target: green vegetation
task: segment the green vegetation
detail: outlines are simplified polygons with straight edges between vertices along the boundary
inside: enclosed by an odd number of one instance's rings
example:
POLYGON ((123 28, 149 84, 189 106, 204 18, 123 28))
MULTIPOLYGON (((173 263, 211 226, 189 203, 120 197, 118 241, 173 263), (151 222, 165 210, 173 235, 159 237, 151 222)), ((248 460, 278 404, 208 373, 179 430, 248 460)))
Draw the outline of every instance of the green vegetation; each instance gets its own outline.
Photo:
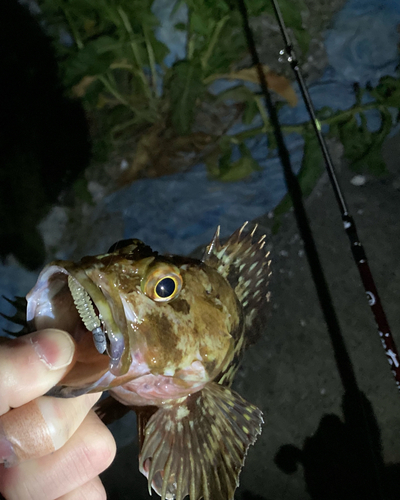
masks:
MULTIPOLYGON (((156 176, 170 172, 179 153, 193 151, 206 162, 210 176, 223 181, 238 181, 260 168, 243 141, 260 133, 268 133, 270 151, 275 147, 272 128, 259 95, 251 90, 243 82, 258 83, 254 68, 242 69, 238 66, 248 52, 236 3, 226 0, 176 0, 174 10, 187 6, 187 21, 174 26, 186 34, 186 54, 184 59, 166 68, 163 61, 169 49, 155 37, 154 31, 159 23, 152 10, 153 0, 42 0, 40 4, 45 21, 54 37, 63 81, 70 93, 82 99, 87 113, 94 124, 95 151, 102 152, 117 148, 133 138, 133 159, 121 182, 129 182, 151 165, 156 176), (220 78, 229 78, 240 83, 217 96, 210 92, 209 85, 220 78), (231 125, 239 120, 250 127, 257 114, 262 117, 262 125, 234 135, 226 134, 231 125), (67 33, 72 37, 71 44, 60 44, 59 33, 67 33), (233 147, 240 147, 241 159, 231 161, 233 147), (208 119, 201 121, 198 114, 202 112, 208 119), (236 112, 225 112, 228 106, 236 112), (217 120, 218 128, 211 126, 217 120)), ((329 135, 337 137, 343 144, 346 157, 356 171, 367 170, 375 174, 385 173, 385 166, 381 157, 381 146, 398 115, 400 107, 400 79, 385 76, 377 87, 365 89, 355 88, 356 102, 349 110, 335 112, 327 107, 318 112, 320 124, 329 126, 329 135), (368 131, 366 111, 376 109, 381 115, 381 128, 375 132, 368 131), (365 103, 362 96, 367 92, 375 101, 365 103), (393 109, 397 115, 393 121, 393 109)), ((310 192, 321 172, 321 158, 317 144, 308 123, 282 126, 285 133, 298 132, 305 137, 305 151, 299 179, 305 195, 310 192)), ((307 10, 303 0, 282 0, 280 4, 286 23, 293 31, 300 47, 306 54, 310 40, 302 25, 301 12, 307 10)), ((269 86, 292 106, 297 100, 289 81, 265 69, 269 86)), ((250 17, 272 12, 268 0, 253 0, 248 3, 250 17)), ((288 208, 288 201, 284 199, 276 213, 288 208)))
MULTIPOLYGON (((263 109, 258 96, 244 85, 244 81, 256 83, 258 78, 253 68, 241 70, 236 67, 247 53, 246 41, 243 35, 239 11, 224 0, 195 0, 177 1, 174 7, 175 11, 185 4, 187 11, 187 22, 175 25, 176 29, 186 33, 186 57, 167 68, 163 61, 168 52, 167 47, 155 37, 154 32, 159 23, 152 10, 153 0, 41 0, 42 18, 54 40, 62 78, 69 94, 81 99, 91 122, 95 153, 99 159, 107 153, 134 139, 136 153, 122 182, 128 182, 151 164, 158 175, 171 171, 164 155, 160 160, 160 151, 167 152, 171 163, 181 151, 189 151, 195 142, 196 153, 206 159, 211 175, 226 181, 240 179, 258 168, 244 144, 239 144, 245 158, 231 165, 232 172, 228 173, 230 148, 238 143, 236 138, 228 139, 226 134, 218 131, 228 129, 230 124, 240 119, 247 124, 263 109), (240 83, 219 97, 209 92, 209 84, 220 78, 234 79, 240 83), (224 123, 223 116, 227 98, 234 101, 237 112, 224 123), (207 123, 197 123, 198 112, 206 108, 208 112, 207 123), (70 43, 60 43, 60 36, 64 39, 71 37, 70 43), (216 121, 219 126, 213 128, 211 124, 216 121)), ((296 33, 302 47, 308 48, 309 36, 302 27, 300 11, 305 8, 302 0, 281 2, 288 23, 296 33)), ((295 94, 287 80, 271 72, 266 68, 271 87, 285 99, 294 104, 295 94)), ((270 3, 265 0, 257 0, 249 3, 251 17, 270 11, 270 3)))
MULTIPOLYGON (((37 20, 18 2, 0 2, 2 46, 7 47, 3 57, 4 95, 2 117, 5 124, 0 135, 2 169, 0 173, 0 259, 12 254, 26 267, 34 270, 43 264, 46 250, 38 226, 55 202, 74 206, 76 199, 86 204, 92 202, 86 178, 91 142, 94 165, 111 158, 106 170, 99 169, 94 176, 99 179, 114 172, 108 183, 111 189, 131 182, 139 177, 164 175, 204 161, 211 177, 222 182, 233 182, 247 177, 260 168, 249 149, 246 139, 267 133, 270 155, 276 148, 273 132, 260 95, 257 74, 250 61, 240 15, 234 0, 178 0, 169 2, 182 22, 175 24, 176 35, 184 46, 184 56, 170 67, 163 63, 169 50, 155 35, 159 22, 153 12, 154 0, 38 0, 41 12, 37 20), (213 83, 221 79, 234 81, 234 86, 217 95, 211 91, 213 83), (241 122, 247 129, 234 135, 227 133, 241 122), (43 26, 52 39, 54 51, 43 31, 43 26), (119 167, 122 158, 127 166, 122 172, 119 167)), ((356 101, 351 109, 335 112, 329 108, 320 109, 318 117, 322 127, 343 143, 346 156, 354 170, 382 174, 386 170, 381 155, 381 147, 394 122, 399 122, 400 96, 400 79, 385 77, 375 88, 355 89, 356 101), (381 116, 381 127, 372 133, 367 126, 367 113, 370 109, 381 116), (365 94, 374 101, 366 101, 365 94)), ((305 138, 305 150, 299 178, 304 194, 310 193, 322 171, 320 153, 308 121, 302 124, 282 126, 284 133, 297 132, 305 138)), ((310 17, 305 0, 279 0, 283 15, 301 49, 300 60, 305 60, 311 36, 301 20, 310 17)), ((297 97, 289 80, 265 67, 264 72, 278 106, 296 105, 297 97)), ((256 41, 259 47, 265 39, 262 18, 272 14, 270 0, 251 0, 246 3, 256 28, 256 41)), ((277 215, 290 207, 290 201, 285 198, 275 211, 277 215)))

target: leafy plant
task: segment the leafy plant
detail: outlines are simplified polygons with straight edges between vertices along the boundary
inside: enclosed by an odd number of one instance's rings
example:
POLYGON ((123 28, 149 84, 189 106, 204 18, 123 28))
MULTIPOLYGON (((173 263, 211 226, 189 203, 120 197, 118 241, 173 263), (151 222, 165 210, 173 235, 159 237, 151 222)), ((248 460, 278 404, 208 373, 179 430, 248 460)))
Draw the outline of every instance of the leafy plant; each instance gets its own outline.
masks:
MULTIPOLYGON (((241 17, 234 3, 227 0, 177 0, 173 9, 186 8, 186 21, 175 24, 175 29, 184 32, 186 39, 186 56, 168 68, 163 61, 169 49, 154 36, 159 22, 152 10, 153 0, 42 0, 40 3, 46 23, 55 38, 64 82, 72 94, 82 99, 96 127, 98 143, 117 148, 134 137, 134 152, 129 166, 120 179, 122 183, 130 182, 143 171, 148 175, 158 175, 171 172, 187 152, 194 151, 196 161, 202 157, 206 162, 209 175, 226 183, 247 177, 260 168, 246 145, 246 139, 266 132, 270 151, 276 147, 271 126, 258 91, 258 77, 255 68, 240 68, 239 64, 247 52, 241 17), (236 85, 216 95, 210 91, 210 85, 219 79, 233 80, 236 85), (249 128, 244 132, 229 135, 230 126, 239 120, 249 128), (233 160, 232 150, 239 148, 241 157, 233 160), (261 117, 261 126, 250 127, 256 117, 261 117), (59 43, 60 33, 68 43, 59 43)), ((355 88, 356 102, 349 110, 335 112, 327 107, 318 112, 319 124, 329 126, 329 134, 340 139, 352 168, 358 171, 365 169, 375 174, 382 174, 386 169, 380 154, 383 141, 399 117, 393 117, 393 109, 400 109, 400 79, 386 77, 374 88, 355 88), (378 130, 372 132, 368 126, 368 111, 374 110, 380 114, 381 124, 378 130)), ((309 121, 301 124, 283 126, 283 132, 298 132, 305 138, 305 150, 300 175, 300 182, 305 193, 309 192, 321 172, 321 160, 318 146, 310 130, 309 121)), ((290 27, 303 51, 307 50, 310 39, 303 27, 301 13, 307 9, 304 0, 282 0, 280 4, 286 24, 290 27)), ((269 87, 290 105, 296 105, 297 97, 289 81, 264 67, 269 87)), ((252 0, 248 5, 250 17, 272 12, 268 0, 252 0)), ((284 200, 275 212, 281 212, 289 201, 284 200)))
MULTIPOLYGON (((174 10, 184 6, 187 11, 187 21, 174 27, 186 34, 186 57, 169 67, 163 63, 169 49, 154 36, 159 22, 152 10, 153 0, 41 0, 42 17, 54 39, 63 80, 70 94, 82 100, 92 124, 96 152, 103 152, 106 144, 109 150, 117 148, 134 138, 135 155, 121 178, 122 183, 128 183, 143 171, 159 175, 170 171, 178 156, 198 140, 199 127, 205 136, 196 151, 201 156, 214 156, 221 149, 219 144, 231 124, 239 119, 248 124, 263 109, 255 93, 247 87, 245 82, 258 83, 255 68, 237 69, 237 65, 246 54, 247 48, 239 12, 224 0, 188 0, 175 2, 174 10), (209 85, 220 78, 235 80, 238 84, 231 91, 219 96, 211 93, 209 85), (233 99, 237 110, 231 121, 223 121, 227 99, 233 99), (205 106, 210 113, 209 123, 196 123, 197 115, 205 106), (168 157, 160 158, 159 149, 168 151, 168 157), (181 148, 171 150, 171 143, 181 148), (226 131, 217 135, 214 129, 226 131)), ((216 175, 222 180, 234 180, 250 174, 256 167, 247 153, 246 158, 231 166, 236 173, 228 176, 226 158, 219 157, 221 174, 216 175)), ((297 98, 288 80, 264 67, 271 88, 293 105, 297 98)), ((265 10, 270 3, 266 0, 258 0, 250 4, 250 15, 257 15, 265 10)), ((293 28, 300 29, 300 17, 291 14, 293 28)), ((303 7, 302 0, 297 0, 298 6, 303 7)))

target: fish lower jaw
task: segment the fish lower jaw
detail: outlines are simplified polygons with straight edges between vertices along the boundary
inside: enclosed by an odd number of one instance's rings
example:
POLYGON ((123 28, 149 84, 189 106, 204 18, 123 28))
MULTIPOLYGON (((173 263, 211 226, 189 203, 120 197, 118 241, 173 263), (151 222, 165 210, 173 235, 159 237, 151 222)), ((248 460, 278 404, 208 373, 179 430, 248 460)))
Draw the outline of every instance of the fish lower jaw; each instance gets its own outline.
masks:
POLYGON ((207 381, 199 382, 191 384, 182 383, 180 379, 158 375, 149 374, 138 378, 120 386, 111 388, 110 392, 120 403, 130 406, 149 406, 147 405, 161 406, 168 402, 177 401, 182 398, 184 399, 189 395, 202 389, 207 383, 207 381))

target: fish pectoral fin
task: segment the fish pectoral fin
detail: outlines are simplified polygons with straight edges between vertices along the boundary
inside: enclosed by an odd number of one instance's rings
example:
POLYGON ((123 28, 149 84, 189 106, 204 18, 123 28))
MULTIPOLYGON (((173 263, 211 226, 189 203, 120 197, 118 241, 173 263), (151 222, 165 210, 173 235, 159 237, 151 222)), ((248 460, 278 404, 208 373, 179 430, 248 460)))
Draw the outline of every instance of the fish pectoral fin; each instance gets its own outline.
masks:
POLYGON ((238 485, 238 477, 249 447, 261 432, 262 414, 258 408, 244 400, 240 395, 216 383, 210 383, 199 392, 190 396, 180 403, 163 405, 150 419, 145 430, 145 438, 139 459, 140 470, 148 479, 149 493, 152 487, 163 499, 174 499, 181 500, 187 495, 193 500, 231 500, 238 485))

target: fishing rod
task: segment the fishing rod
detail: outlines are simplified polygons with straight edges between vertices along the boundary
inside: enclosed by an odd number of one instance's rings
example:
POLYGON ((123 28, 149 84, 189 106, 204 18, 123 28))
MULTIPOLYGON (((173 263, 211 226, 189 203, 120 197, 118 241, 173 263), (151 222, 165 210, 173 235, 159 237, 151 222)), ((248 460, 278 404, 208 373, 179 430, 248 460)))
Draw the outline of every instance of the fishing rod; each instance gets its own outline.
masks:
POLYGON ((321 131, 321 125, 316 115, 312 101, 306 85, 292 44, 277 0, 271 0, 274 10, 285 45, 286 57, 294 72, 305 104, 308 112, 323 155, 327 172, 341 215, 344 228, 349 240, 352 254, 361 278, 369 305, 372 311, 381 341, 394 377, 397 388, 400 390, 400 367, 398 351, 384 310, 378 292, 367 258, 364 248, 359 238, 355 222, 349 211, 342 191, 339 184, 332 159, 327 148, 325 139, 321 131))
MULTIPOLYGON (((244 0, 238 0, 239 9, 242 16, 244 29, 250 51, 257 70, 267 109, 272 123, 280 157, 289 194, 292 200, 297 223, 304 242, 305 251, 316 287, 320 303, 331 337, 332 343, 341 350, 335 354, 337 362, 339 358, 344 366, 340 367, 338 362, 339 371, 345 387, 356 386, 355 375, 341 335, 340 330, 327 285, 302 200, 301 189, 297 178, 292 171, 289 154, 285 144, 276 109, 272 102, 263 69, 259 59, 250 25, 244 0)), ((358 236, 356 226, 353 218, 350 214, 336 175, 334 166, 324 138, 321 132, 321 125, 316 115, 314 107, 304 79, 277 0, 271 1, 286 48, 280 51, 281 56, 285 55, 293 70, 322 152, 326 168, 340 212, 345 231, 348 236, 353 257, 358 269, 363 286, 378 329, 379 336, 393 374, 397 388, 400 390, 400 370, 399 355, 367 259, 364 248, 358 236)))

